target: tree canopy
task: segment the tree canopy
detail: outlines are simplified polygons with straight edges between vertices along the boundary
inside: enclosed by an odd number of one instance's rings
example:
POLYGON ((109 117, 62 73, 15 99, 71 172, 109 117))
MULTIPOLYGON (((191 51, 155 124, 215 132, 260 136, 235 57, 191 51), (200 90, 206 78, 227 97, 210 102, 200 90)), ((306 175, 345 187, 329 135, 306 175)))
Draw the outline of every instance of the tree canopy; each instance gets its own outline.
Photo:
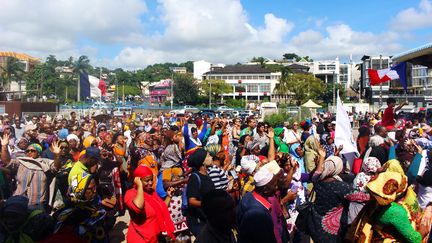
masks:
POLYGON ((274 92, 279 95, 285 95, 289 94, 292 96, 292 100, 294 104, 298 106, 305 102, 309 99, 316 99, 325 87, 325 85, 323 81, 315 77, 311 74, 302 74, 296 73, 294 74, 282 75, 282 76, 279 82, 276 86, 274 92))

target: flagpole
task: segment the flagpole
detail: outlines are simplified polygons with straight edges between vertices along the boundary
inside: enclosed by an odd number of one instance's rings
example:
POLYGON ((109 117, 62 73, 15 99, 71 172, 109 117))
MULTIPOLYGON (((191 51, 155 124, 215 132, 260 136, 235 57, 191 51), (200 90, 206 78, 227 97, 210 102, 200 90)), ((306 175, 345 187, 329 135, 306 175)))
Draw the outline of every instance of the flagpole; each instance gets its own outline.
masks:
MULTIPOLYGON (((382 97, 382 83, 380 83, 380 96, 379 101, 380 107, 378 108, 381 108, 383 104, 382 97)), ((380 55, 380 70, 382 70, 382 55, 380 55)))
POLYGON ((77 83, 78 81, 77 90, 77 102, 80 102, 80 77, 79 75, 78 79, 77 83))

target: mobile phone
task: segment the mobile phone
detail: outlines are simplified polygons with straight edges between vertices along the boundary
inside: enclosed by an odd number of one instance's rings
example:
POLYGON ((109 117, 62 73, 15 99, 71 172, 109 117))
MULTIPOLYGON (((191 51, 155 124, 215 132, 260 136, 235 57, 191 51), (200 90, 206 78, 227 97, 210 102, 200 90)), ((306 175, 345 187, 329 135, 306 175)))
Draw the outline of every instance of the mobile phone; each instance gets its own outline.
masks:
POLYGON ((233 178, 234 180, 238 179, 238 177, 237 173, 233 170, 232 171, 231 169, 230 174, 233 178))
POLYGON ((296 185, 291 185, 293 186, 289 189, 293 192, 296 193, 298 191, 299 187, 296 185))

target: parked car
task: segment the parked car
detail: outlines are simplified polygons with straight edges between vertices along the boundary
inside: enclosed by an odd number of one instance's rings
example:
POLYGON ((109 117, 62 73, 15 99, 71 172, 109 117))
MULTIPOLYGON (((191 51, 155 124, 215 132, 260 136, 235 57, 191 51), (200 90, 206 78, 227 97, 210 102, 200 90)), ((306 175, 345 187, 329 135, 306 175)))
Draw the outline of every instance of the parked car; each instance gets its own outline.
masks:
POLYGON ((232 111, 235 109, 231 108, 230 108, 226 106, 221 106, 216 109, 219 111, 232 111))
POLYGON ((120 117, 124 115, 128 116, 132 115, 132 108, 128 107, 118 107, 113 109, 113 116, 118 117, 120 117))
POLYGON ((185 111, 185 113, 190 112, 195 113, 199 112, 199 109, 193 106, 189 105, 185 105, 183 108, 185 111))
POLYGON ((197 113, 201 116, 201 117, 205 115, 206 115, 210 118, 213 119, 216 117, 216 112, 212 110, 202 110, 197 113))

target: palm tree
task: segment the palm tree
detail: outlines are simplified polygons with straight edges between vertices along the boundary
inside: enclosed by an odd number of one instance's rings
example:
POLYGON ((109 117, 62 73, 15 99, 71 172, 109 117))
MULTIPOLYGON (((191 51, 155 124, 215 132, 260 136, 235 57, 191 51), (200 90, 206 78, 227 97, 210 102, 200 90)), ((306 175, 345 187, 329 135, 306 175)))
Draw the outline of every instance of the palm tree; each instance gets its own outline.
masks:
MULTIPOLYGON (((87 56, 83 55, 84 56, 80 56, 73 64, 73 72, 74 74, 78 74, 78 83, 79 81, 79 75, 82 73, 88 73, 88 70, 91 68, 90 61, 87 56)), ((80 90, 78 89, 77 97, 77 101, 81 100, 80 99, 80 90)), ((78 87, 79 88, 80 88, 79 84, 78 87)))
POLYGON ((80 56, 73 64, 73 72, 77 74, 83 73, 87 73, 90 68, 91 68, 90 61, 87 56, 83 55, 84 56, 80 56))
POLYGON ((25 63, 24 65, 19 59, 13 57, 9 57, 8 59, 7 57, 6 65, 0 67, 2 71, 3 80, 2 83, 3 87, 8 87, 7 90, 11 91, 11 85, 12 79, 13 79, 19 83, 19 89, 21 92, 21 80, 19 80, 25 72, 24 67, 25 63), (6 81, 6 83, 3 82, 6 81))

